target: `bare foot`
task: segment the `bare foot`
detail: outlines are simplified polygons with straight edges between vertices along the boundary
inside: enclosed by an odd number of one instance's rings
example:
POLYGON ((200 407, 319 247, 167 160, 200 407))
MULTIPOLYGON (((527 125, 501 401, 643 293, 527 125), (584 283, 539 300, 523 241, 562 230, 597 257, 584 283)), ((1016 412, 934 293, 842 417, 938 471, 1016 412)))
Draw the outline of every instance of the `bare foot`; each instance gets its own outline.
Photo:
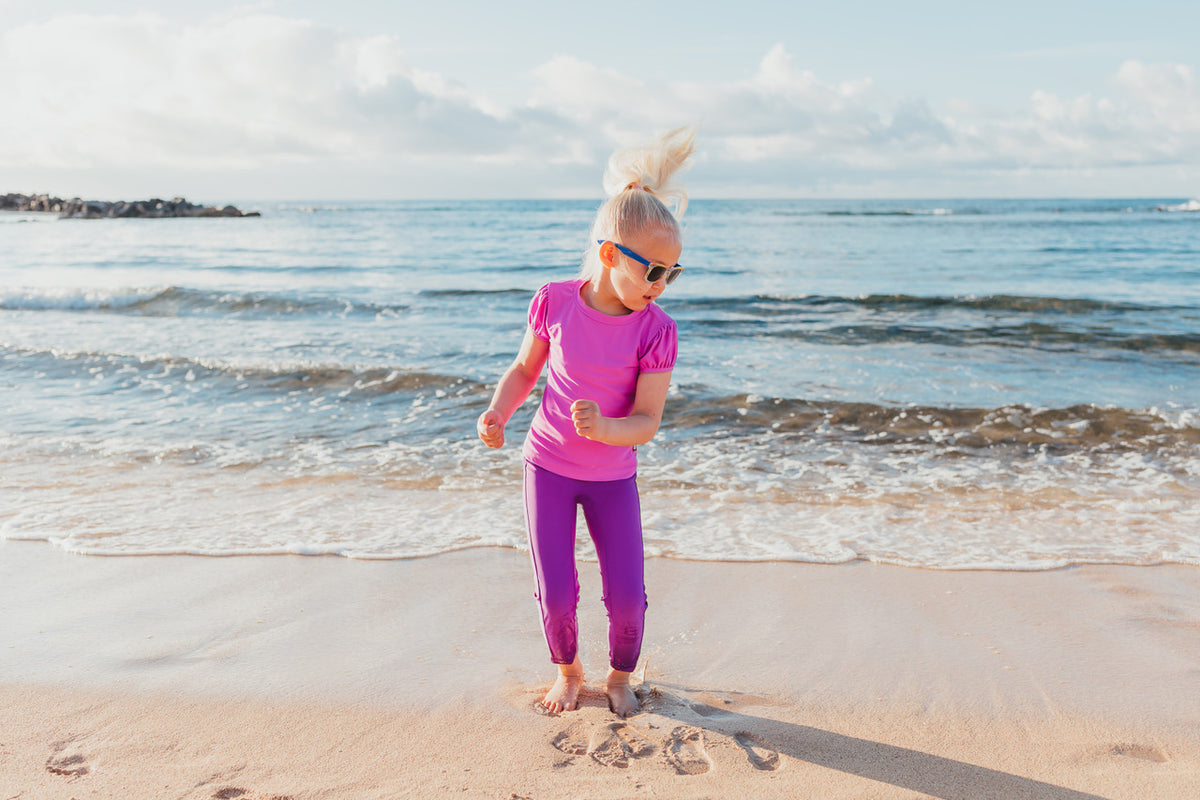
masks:
POLYGON ((624 718, 640 712, 640 703, 629 683, 630 673, 614 670, 610 671, 606 684, 606 693, 608 697, 610 709, 619 717, 624 718))
POLYGON ((584 682, 581 664, 577 657, 575 662, 569 665, 559 665, 560 673, 554 684, 541 701, 542 706, 553 713, 559 713, 576 709, 578 705, 578 698, 584 682))

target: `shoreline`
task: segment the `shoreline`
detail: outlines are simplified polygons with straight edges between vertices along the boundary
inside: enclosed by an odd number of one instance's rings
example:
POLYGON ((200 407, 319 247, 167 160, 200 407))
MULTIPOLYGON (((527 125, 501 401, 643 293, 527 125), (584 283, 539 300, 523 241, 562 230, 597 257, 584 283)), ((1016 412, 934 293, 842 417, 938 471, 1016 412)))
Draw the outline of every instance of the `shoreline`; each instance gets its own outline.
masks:
POLYGON ((649 608, 643 659, 645 712, 621 722, 607 710, 599 690, 606 662, 605 623, 595 565, 581 564, 580 647, 590 682, 581 710, 557 716, 535 713, 534 704, 553 676, 540 632, 526 553, 480 548, 414 560, 372 561, 296 556, 80 558, 43 542, 0 542, 0 600, 6 633, 0 668, 0 787, 8 796, 141 797, 269 797, 715 797, 994 797, 1171 799, 1200 793, 1200 569, 1188 566, 1086 566, 1039 572, 937 571, 854 562, 835 565, 647 560, 649 608))

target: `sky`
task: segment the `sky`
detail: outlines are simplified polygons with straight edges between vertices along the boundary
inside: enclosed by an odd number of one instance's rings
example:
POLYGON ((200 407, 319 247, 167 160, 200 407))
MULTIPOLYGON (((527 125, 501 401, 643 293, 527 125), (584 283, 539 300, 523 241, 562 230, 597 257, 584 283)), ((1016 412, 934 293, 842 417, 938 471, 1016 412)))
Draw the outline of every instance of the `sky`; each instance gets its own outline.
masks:
POLYGON ((692 197, 1143 197, 1191 199, 1200 196, 1200 2, 924 2, 708 2, 544 2, 292 0, 173 2, 0 0, 0 191, 108 199, 185 196, 194 201, 538 197, 598 197, 605 160, 618 147, 641 144, 676 126, 697 125, 698 151, 685 183, 692 197))

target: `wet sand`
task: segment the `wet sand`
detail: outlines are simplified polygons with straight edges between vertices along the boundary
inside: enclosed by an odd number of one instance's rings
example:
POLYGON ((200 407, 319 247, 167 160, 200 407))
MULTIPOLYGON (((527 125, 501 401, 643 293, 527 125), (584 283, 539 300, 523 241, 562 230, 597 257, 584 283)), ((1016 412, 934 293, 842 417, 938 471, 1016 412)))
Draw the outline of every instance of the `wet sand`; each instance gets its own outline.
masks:
POLYGON ((581 564, 581 655, 592 683, 578 712, 539 714, 535 702, 553 678, 540 635, 526 554, 482 548, 415 560, 367 562, 328 557, 79 557, 39 542, 0 542, 0 798, 378 798, 382 797, 583 798, 667 797, 994 798, 1174 800, 1200 793, 1200 568, 1091 566, 1045 572, 940 572, 866 564, 646 562, 650 603, 639 689, 644 713, 619 721, 607 708, 600 688, 606 665, 604 617, 594 564, 581 564))

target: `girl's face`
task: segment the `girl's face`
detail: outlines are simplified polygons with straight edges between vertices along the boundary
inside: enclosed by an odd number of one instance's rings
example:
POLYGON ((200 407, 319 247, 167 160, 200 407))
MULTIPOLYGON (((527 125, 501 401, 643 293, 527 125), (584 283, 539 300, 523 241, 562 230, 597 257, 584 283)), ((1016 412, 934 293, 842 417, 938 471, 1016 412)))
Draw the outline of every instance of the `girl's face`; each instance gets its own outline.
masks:
MULTIPOLYGON (((601 248, 601 262, 605 265, 616 300, 630 312, 640 311, 655 301, 666 288, 665 275, 652 283, 645 281, 647 267, 626 256, 607 242, 601 248)), ((655 264, 674 265, 678 262, 682 249, 682 245, 676 233, 668 229, 654 228, 632 236, 619 243, 655 264)))

